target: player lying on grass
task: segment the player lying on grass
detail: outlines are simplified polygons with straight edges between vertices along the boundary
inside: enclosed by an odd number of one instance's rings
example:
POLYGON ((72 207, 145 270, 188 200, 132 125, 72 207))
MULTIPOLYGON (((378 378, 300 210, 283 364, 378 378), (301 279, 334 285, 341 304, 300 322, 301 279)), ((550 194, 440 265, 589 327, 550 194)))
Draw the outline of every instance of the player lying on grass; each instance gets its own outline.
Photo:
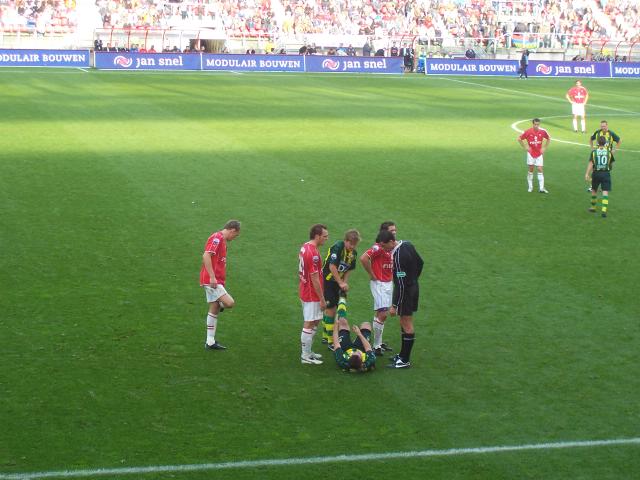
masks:
POLYGON ((360 327, 354 325, 351 330, 358 336, 352 343, 349 331, 349 325, 345 317, 339 317, 336 322, 336 327, 333 332, 333 340, 334 352, 337 365, 343 370, 349 372, 366 372, 375 368, 376 357, 373 351, 370 343, 371 331, 371 325, 367 322, 362 323, 360 327))

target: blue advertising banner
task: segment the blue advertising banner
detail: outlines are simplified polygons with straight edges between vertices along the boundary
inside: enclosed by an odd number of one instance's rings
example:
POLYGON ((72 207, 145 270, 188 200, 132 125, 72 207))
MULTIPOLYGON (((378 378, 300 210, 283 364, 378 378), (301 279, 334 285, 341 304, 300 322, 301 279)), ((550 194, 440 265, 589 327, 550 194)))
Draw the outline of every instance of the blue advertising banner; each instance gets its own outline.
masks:
POLYGON ((18 50, 0 49, 0 66, 8 67, 13 66, 18 66, 22 67, 26 66, 41 67, 67 67, 88 68, 90 65, 90 55, 88 50, 18 50))
POLYGON ((95 67, 99 69, 132 70, 201 70, 201 55, 198 53, 139 53, 117 52, 95 52, 95 67))
POLYGON ((267 71, 290 72, 304 72, 304 57, 299 55, 257 55, 235 54, 203 54, 203 70, 238 71, 267 71))
POLYGON ((403 57, 356 57, 334 56, 323 56, 309 55, 305 57, 306 69, 307 72, 363 73, 401 74, 404 72, 403 61, 403 57))
POLYGON ((609 62, 573 62, 551 61, 543 61, 529 60, 528 76, 556 77, 611 77, 611 66, 609 62))
POLYGON ((640 63, 612 63, 612 77, 631 77, 640 78, 640 63))
POLYGON ((517 75, 519 67, 518 61, 514 60, 486 60, 464 59, 443 59, 427 58, 425 73, 430 74, 463 75, 517 75))

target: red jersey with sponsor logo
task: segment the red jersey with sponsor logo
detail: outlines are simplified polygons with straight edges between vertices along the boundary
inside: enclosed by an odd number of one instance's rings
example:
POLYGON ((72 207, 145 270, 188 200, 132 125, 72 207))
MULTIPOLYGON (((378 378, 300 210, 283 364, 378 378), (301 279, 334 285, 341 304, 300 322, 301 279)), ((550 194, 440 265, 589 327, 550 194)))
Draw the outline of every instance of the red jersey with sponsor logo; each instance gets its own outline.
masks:
POLYGON ((543 139, 550 139, 547 131, 542 128, 538 128, 536 131, 533 127, 523 132, 519 139, 526 139, 529 146, 528 150, 532 158, 539 158, 542 154, 541 150, 543 139))
POLYGON ((391 252, 384 250, 380 245, 376 243, 364 253, 370 258, 372 271, 376 280, 384 282, 392 281, 392 267, 393 265, 391 252))
POLYGON ((572 102, 575 103, 581 104, 585 103, 588 95, 586 88, 582 86, 575 86, 570 88, 567 93, 572 102))
POLYGON ((317 272, 321 289, 323 288, 323 283, 321 279, 322 261, 317 247, 312 242, 307 242, 300 248, 299 259, 299 296, 302 301, 307 302, 316 302, 320 301, 311 281, 311 275, 317 272))
MULTIPOLYGON (((221 232, 216 232, 209 237, 205 245, 205 252, 211 254, 211 259, 214 273, 217 283, 223 285, 225 284, 226 274, 226 259, 227 249, 226 242, 221 232)), ((211 279, 203 263, 200 274, 200 285, 208 285, 211 279)))

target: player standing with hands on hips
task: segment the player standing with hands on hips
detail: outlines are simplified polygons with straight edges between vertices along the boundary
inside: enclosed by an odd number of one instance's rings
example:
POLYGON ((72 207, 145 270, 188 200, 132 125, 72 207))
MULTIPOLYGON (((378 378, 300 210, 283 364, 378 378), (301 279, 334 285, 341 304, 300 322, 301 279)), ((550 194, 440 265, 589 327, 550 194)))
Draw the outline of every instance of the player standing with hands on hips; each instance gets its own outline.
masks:
POLYGON ((528 181, 528 192, 533 192, 533 177, 534 167, 538 168, 538 175, 539 193, 549 193, 545 188, 545 183, 543 169, 543 155, 547 148, 550 142, 550 138, 546 130, 540 127, 541 120, 535 117, 532 121, 532 127, 523 132, 518 138, 518 141, 527 154, 526 160, 528 168, 527 183, 528 181))
POLYGON ((577 80, 574 86, 569 89, 566 94, 566 98, 572 104, 573 124, 573 128, 574 132, 578 132, 578 117, 581 117, 581 129, 582 133, 586 133, 586 118, 585 107, 587 103, 589 95, 587 89, 582 84, 581 80, 577 80))
POLYGON ((204 348, 215 350, 224 350, 227 348, 215 340, 218 318, 222 306, 228 309, 234 306, 234 300, 225 288, 226 273, 227 243, 235 239, 240 233, 240 222, 236 220, 229 220, 220 231, 214 233, 208 238, 203 255, 203 262, 200 274, 200 283, 204 288, 207 301, 209 305, 207 317, 207 339, 204 348))

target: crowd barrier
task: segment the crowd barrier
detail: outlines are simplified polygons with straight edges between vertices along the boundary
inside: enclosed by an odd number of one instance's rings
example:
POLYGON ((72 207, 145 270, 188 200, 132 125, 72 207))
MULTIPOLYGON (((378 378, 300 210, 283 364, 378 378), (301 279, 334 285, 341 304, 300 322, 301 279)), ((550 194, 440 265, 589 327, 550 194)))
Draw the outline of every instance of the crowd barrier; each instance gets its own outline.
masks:
MULTIPOLYGON (((564 77, 629 78, 640 78, 640 63, 598 62, 588 62, 546 61, 530 60, 527 70, 528 77, 564 77)), ((493 76, 518 76, 520 69, 519 60, 441 59, 427 58, 425 64, 425 75, 470 75, 493 76)))
POLYGON ((90 65, 90 50, 24 50, 0 49, 0 66, 11 67, 67 67, 88 68, 90 65))
POLYGON ((332 56, 294 55, 268 55, 185 53, 135 53, 113 52, 95 52, 95 67, 99 69, 122 70, 163 70, 248 71, 263 72, 267 71, 290 72, 318 72, 402 74, 404 70, 402 57, 354 57, 332 56))
MULTIPOLYGON (((0 67, 67 67, 86 68, 93 66, 98 69, 121 70, 167 70, 285 72, 321 72, 403 74, 403 57, 361 57, 298 55, 250 55, 194 53, 153 53, 97 52, 92 65, 90 50, 22 50, 0 49, 0 67)), ((587 77, 610 78, 640 78, 640 63, 614 62, 574 62, 530 60, 527 72, 530 77, 587 77)), ((425 75, 462 75, 515 76, 519 75, 519 60, 456 59, 420 58, 420 65, 424 64, 425 75)))

